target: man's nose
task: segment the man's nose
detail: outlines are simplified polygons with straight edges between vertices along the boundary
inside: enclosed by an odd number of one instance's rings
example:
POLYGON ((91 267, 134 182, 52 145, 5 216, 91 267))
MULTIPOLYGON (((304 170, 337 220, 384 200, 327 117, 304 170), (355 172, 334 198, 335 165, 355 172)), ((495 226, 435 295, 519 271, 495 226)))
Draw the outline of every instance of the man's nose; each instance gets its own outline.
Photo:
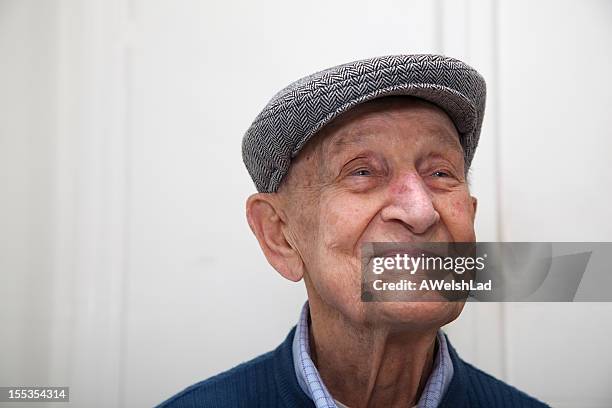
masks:
POLYGON ((404 175, 393 181, 389 187, 389 200, 388 204, 381 212, 381 216, 384 221, 398 221, 404 224, 413 234, 423 234, 440 220, 440 215, 434 207, 430 191, 425 184, 422 178, 418 174, 412 173, 404 175))

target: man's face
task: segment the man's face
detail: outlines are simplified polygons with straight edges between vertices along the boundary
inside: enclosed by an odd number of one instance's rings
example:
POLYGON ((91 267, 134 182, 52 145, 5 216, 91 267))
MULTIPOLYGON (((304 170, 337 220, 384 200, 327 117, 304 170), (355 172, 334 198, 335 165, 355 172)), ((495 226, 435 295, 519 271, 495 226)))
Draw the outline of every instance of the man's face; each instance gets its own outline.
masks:
POLYGON ((361 244, 371 242, 475 242, 474 223, 476 201, 470 194, 466 180, 463 154, 455 126, 445 112, 429 103, 405 97, 394 97, 373 101, 356 107, 324 128, 309 144, 294 161, 286 180, 280 191, 284 198, 290 233, 304 264, 306 281, 310 296, 316 294, 326 303, 354 322, 393 324, 415 326, 440 326, 456 318, 463 307, 462 303, 422 302, 362 303, 360 299, 361 244))

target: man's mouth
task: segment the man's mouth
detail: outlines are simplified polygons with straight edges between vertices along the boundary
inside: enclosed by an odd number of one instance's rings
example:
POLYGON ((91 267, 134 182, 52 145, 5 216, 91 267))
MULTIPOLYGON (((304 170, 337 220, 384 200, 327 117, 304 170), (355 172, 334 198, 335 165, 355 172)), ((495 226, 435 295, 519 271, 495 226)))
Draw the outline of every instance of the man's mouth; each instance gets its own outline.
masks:
POLYGON ((403 259, 406 257, 411 258, 436 258, 448 256, 448 244, 444 243, 418 242, 378 242, 366 244, 367 248, 362 248, 362 256, 369 262, 374 258, 395 258, 398 256, 403 259))

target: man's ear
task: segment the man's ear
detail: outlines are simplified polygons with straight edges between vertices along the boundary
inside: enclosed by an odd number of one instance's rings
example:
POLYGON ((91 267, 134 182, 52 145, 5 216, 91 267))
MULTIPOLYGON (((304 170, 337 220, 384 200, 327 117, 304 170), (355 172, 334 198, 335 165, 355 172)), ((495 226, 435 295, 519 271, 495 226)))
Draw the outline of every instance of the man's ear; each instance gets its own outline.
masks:
POLYGON ((298 281, 302 279, 304 272, 304 265, 301 257, 298 251, 290 244, 285 235, 286 225, 286 221, 282 210, 280 201, 275 193, 258 193, 250 196, 247 201, 246 206, 246 213, 248 224, 255 235, 264 254, 271 265, 284 277, 292 281, 298 281))
POLYGON ((474 222, 477 210, 477 206, 478 202, 477 198, 473 196, 471 196, 472 203, 473 209, 472 217, 473 219, 472 221, 474 222))

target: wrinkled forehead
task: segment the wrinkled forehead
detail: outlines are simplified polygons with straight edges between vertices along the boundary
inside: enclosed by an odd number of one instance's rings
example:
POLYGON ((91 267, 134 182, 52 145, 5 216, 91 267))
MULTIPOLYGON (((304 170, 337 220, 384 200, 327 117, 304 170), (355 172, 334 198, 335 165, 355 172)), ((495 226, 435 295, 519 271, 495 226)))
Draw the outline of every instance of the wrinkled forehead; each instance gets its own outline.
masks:
POLYGON ((429 135, 429 142, 455 150, 463 154, 458 132, 452 120, 446 112, 434 104, 414 97, 400 96, 390 96, 383 98, 377 99, 361 104, 340 116, 320 130, 311 140, 305 150, 309 151, 316 150, 319 155, 332 156, 341 152, 348 148, 368 142, 386 143, 386 140, 379 138, 380 131, 400 124, 401 118, 412 118, 412 126, 416 124, 429 135))

